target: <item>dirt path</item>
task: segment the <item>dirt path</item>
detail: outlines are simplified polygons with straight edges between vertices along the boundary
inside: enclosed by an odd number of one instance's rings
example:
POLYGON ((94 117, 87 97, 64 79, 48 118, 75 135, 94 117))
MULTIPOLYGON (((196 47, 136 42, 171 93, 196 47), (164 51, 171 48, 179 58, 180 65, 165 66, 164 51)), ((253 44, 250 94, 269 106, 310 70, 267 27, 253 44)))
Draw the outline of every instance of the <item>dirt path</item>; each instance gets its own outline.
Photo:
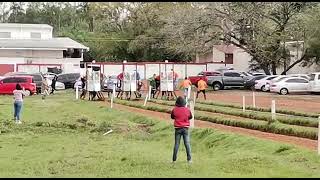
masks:
MULTIPOLYGON (((282 142, 295 145, 301 147, 316 151, 317 147, 317 141, 304 138, 295 137, 269 133, 253 130, 242 128, 222 125, 204 121, 196 120, 195 121, 195 126, 201 128, 212 128, 227 132, 252 136, 263 139, 274 140, 272 141, 282 142)), ((141 109, 127 106, 118 104, 114 104, 114 108, 120 110, 129 111, 131 112, 149 116, 149 117, 153 117, 173 123, 172 122, 172 121, 169 114, 165 113, 158 112, 141 109)))

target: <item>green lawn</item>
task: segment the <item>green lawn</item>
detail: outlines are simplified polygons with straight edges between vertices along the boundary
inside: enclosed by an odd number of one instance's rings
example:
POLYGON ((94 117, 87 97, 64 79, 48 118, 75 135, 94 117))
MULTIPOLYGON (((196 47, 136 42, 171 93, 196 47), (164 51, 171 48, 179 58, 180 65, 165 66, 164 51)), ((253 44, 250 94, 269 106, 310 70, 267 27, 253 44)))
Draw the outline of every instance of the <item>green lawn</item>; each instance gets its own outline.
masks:
POLYGON ((193 164, 188 166, 183 144, 181 144, 177 163, 173 166, 171 162, 173 142, 173 128, 171 124, 161 121, 106 107, 102 102, 76 101, 70 91, 50 96, 43 102, 40 96, 26 97, 22 116, 23 124, 17 125, 12 122, 12 96, 0 96, 0 119, 1 123, 0 146, 0 177, 320 177, 320 157, 314 152, 292 146, 235 134, 225 133, 210 129, 196 129, 192 131, 191 136, 193 164), (111 128, 115 131, 107 135, 102 135, 111 128))

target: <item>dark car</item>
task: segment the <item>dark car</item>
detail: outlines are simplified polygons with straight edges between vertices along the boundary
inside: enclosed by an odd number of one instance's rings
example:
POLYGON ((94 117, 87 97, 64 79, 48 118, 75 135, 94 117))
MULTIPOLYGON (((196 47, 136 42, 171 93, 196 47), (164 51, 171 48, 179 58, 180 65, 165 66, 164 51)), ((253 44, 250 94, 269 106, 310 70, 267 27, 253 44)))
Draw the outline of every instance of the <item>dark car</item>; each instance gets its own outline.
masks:
POLYGON ((36 92, 37 94, 41 93, 41 86, 43 78, 42 74, 40 73, 33 73, 17 72, 10 72, 12 73, 7 73, 6 76, 31 76, 33 77, 33 81, 36 85, 36 92))
POLYGON ((74 84, 76 83, 77 79, 81 78, 80 77, 80 73, 66 73, 64 74, 59 74, 57 80, 59 82, 64 83, 65 87, 65 89, 70 88, 74 88, 74 84))
POLYGON ((247 79, 244 83, 244 88, 249 89, 255 88, 254 87, 256 79, 257 80, 259 80, 267 76, 268 75, 260 75, 256 76, 252 76, 252 78, 247 79))

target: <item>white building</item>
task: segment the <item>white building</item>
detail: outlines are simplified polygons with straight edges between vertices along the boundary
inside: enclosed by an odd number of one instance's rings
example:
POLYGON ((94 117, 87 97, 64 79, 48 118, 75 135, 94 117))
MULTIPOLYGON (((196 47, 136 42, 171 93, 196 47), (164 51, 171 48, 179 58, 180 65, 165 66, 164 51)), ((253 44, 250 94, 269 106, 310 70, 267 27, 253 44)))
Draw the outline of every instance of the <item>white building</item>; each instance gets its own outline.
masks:
POLYGON ((60 68, 65 72, 79 72, 80 68, 80 63, 83 59, 83 50, 89 50, 89 48, 67 37, 60 38, 56 38, 52 36, 53 27, 45 24, 27 24, 5 23, 0 23, 0 75, 4 74, 11 71, 28 72, 46 72, 48 67, 56 67, 60 68))
MULTIPOLYGON (((221 63, 220 67, 223 65, 227 67, 232 67, 236 70, 241 71, 250 71, 249 66, 251 58, 252 59, 251 55, 246 52, 240 48, 233 45, 214 45, 212 52, 202 56, 200 56, 199 61, 201 63, 207 63, 211 62, 216 63, 221 63)), ((286 47, 290 52, 291 58, 286 64, 288 66, 300 58, 301 58, 303 49, 303 41, 295 41, 291 42, 285 42, 286 47)), ((313 72, 320 72, 320 66, 314 64, 309 67, 303 67, 301 63, 296 65, 287 72, 287 74, 296 74, 303 73, 307 74, 313 72)), ((277 73, 279 74, 284 71, 286 65, 283 65, 277 68, 277 73)), ((218 66, 216 64, 215 68, 218 66)))

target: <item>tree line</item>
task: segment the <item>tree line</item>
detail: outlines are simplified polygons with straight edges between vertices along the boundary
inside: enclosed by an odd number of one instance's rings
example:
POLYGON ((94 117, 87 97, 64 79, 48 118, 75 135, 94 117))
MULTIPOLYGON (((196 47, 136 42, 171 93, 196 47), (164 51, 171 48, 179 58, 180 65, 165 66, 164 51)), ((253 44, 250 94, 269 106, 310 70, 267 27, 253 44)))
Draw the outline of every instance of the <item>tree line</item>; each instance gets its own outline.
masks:
POLYGON ((252 56, 250 66, 252 70, 262 69, 268 74, 285 73, 293 67, 297 65, 309 66, 315 63, 319 64, 320 44, 319 37, 320 7, 318 2, 196 2, 130 2, 83 2, 79 3, 61 2, 34 2, 30 3, 20 2, 0 2, 0 22, 5 23, 39 23, 52 25, 54 29, 54 37, 67 36, 90 47, 90 55, 98 61, 161 61, 165 60, 174 61, 192 61, 197 55, 209 53, 215 44, 232 44, 244 50, 252 56), (292 61, 287 42, 299 42, 293 44, 302 54, 292 61), (277 72, 277 67, 284 67, 284 72, 277 72))

